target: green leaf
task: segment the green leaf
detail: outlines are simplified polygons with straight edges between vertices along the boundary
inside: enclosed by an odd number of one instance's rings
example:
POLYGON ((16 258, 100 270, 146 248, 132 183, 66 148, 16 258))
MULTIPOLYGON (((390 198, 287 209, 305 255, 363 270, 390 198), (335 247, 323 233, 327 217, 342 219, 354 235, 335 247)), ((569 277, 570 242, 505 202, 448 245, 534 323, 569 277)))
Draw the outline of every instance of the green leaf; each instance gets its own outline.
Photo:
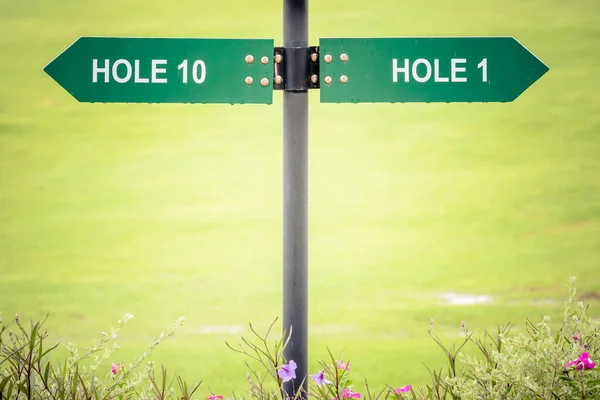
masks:
POLYGON ((33 325, 33 326, 29 343, 29 350, 31 354, 35 345, 35 341, 37 336, 37 333, 39 329, 39 323, 37 323, 33 325))
POLYGON ((78 370, 78 366, 76 366, 75 369, 75 371, 72 382, 72 386, 71 390, 72 398, 75 399, 77 398, 77 384, 78 370))
POLYGON ((28 395, 31 396, 31 394, 35 391, 36 383, 36 374, 31 374, 30 377, 30 381, 27 390, 28 395))
POLYGON ((48 378, 50 370, 50 363, 48 362, 45 367, 44 370, 43 377, 43 381, 46 385, 48 381, 48 378))
POLYGON ((91 392, 89 392, 83 379, 79 373, 76 373, 75 382, 78 380, 76 379, 78 379, 84 392, 85 398, 91 398, 91 392))
POLYGON ((327 348, 328 353, 329 353, 332 364, 334 367, 335 368, 337 369, 336 361, 335 358, 331 352, 329 348, 327 348))
POLYGON ((28 392, 27 387, 26 387, 24 382, 17 382, 16 386, 17 386, 18 389, 24 393, 26 393, 28 392))
POLYGON ((10 383, 7 393, 7 399, 11 399, 12 398, 11 395, 13 391, 14 387, 14 381, 11 380, 10 383))
POLYGON ((0 396, 1 396, 4 390, 4 389, 10 380, 11 376, 9 375, 8 374, 0 383, 0 396))
POLYGON ((562 380, 571 382, 575 382, 575 380, 567 375, 563 375, 559 376, 559 379, 562 380))
POLYGON ((35 362, 41 361, 43 354, 43 338, 41 334, 40 336, 38 332, 39 339, 38 352, 37 360, 35 362))
POLYGON ((57 348, 60 343, 61 342, 57 343, 53 346, 48 349, 41 354, 40 358, 42 358, 50 352, 57 348))

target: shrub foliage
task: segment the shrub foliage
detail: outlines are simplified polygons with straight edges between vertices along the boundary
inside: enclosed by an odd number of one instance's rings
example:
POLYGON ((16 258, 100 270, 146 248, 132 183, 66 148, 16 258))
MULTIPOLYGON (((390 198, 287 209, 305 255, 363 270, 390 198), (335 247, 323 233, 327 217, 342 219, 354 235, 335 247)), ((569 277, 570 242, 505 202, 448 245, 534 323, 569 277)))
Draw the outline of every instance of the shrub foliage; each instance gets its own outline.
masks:
MULTIPOLYGON (((320 370, 302 379, 295 374, 295 361, 285 359, 284 350, 291 336, 285 334, 271 344, 269 337, 275 321, 262 336, 250 325, 252 339, 243 338, 235 347, 227 343, 229 348, 245 356, 257 369, 246 362, 248 389, 241 397, 234 393, 226 400, 240 398, 293 400, 300 397, 325 400, 392 399, 466 400, 475 399, 600 399, 600 375, 594 361, 600 354, 600 322, 587 315, 588 306, 576 301, 575 277, 568 281, 569 296, 565 304, 564 319, 555 329, 546 316, 535 322, 526 320, 526 332, 516 335, 510 334, 511 325, 501 326, 494 332, 472 332, 462 323, 464 337, 460 343, 445 345, 431 324, 429 334, 447 356, 448 364, 445 368, 429 369, 431 383, 422 387, 404 386, 400 387, 386 386, 374 392, 365 381, 365 393, 354 392, 350 362, 336 359, 330 351, 328 360, 320 361, 320 370)), ((48 334, 43 327, 45 320, 29 323, 26 328, 18 316, 8 325, 0 317, 0 399, 106 400, 111 399, 192 399, 198 392, 201 382, 190 385, 176 373, 171 379, 163 365, 157 375, 154 364, 147 359, 157 346, 183 324, 182 318, 152 340, 146 350, 129 364, 113 364, 109 372, 102 368, 119 346, 115 342, 118 332, 133 316, 125 315, 109 333, 103 332, 81 351, 70 343, 66 345, 68 356, 61 361, 52 356, 59 343, 47 344, 48 334)), ((211 400, 222 400, 224 395, 208 394, 201 397, 211 400)))

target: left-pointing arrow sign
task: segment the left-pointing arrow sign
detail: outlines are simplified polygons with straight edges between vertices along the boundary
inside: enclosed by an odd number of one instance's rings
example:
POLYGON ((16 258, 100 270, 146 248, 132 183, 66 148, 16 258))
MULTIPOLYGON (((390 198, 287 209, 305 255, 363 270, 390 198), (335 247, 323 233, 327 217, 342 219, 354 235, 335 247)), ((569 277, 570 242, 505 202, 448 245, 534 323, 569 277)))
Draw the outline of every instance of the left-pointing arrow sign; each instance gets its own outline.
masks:
POLYGON ((193 38, 137 38, 115 37, 81 37, 46 66, 43 70, 80 102, 189 103, 245 103, 268 104, 272 102, 273 39, 215 39, 193 38))

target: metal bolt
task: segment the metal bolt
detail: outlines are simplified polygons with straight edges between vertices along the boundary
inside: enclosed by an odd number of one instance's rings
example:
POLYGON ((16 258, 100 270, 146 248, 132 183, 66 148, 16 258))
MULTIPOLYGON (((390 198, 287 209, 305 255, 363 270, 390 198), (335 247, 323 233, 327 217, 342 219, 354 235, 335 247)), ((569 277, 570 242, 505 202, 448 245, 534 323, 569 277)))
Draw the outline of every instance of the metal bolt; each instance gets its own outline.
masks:
POLYGON ((318 75, 315 74, 310 77, 312 78, 310 78, 312 83, 315 84, 317 83, 319 78, 318 75))
POLYGON ((350 57, 346 54, 344 53, 343 52, 340 56, 341 61, 343 62, 347 62, 349 58, 350 57))
POLYGON ((340 81, 344 84, 348 82, 348 77, 346 75, 343 75, 340 77, 340 81))
POLYGON ((245 58, 246 63, 250 64, 254 62, 254 57, 251 55, 247 55, 245 58))
POLYGON ((261 63, 263 64, 267 64, 269 62, 269 58, 267 56, 263 56, 262 58, 261 56, 261 63))
POLYGON ((278 54, 276 55, 275 56, 275 63, 279 64, 280 63, 281 63, 283 58, 282 55, 278 54))
POLYGON ((249 76, 245 78, 245 82, 247 85, 251 85, 253 82, 253 78, 249 76))
POLYGON ((266 87, 269 83, 269 79, 265 77, 266 78, 262 78, 260 81, 261 86, 266 87))
POLYGON ((311 55, 311 59, 313 62, 317 62, 318 58, 318 54, 316 53, 312 53, 311 55))
POLYGON ((281 84, 283 82, 283 78, 279 75, 275 76, 274 80, 276 84, 281 84))
POLYGON ((330 54, 328 54, 324 56, 324 61, 327 63, 331 63, 333 58, 332 57, 330 54))
POLYGON ((324 79, 324 82, 327 84, 331 84, 332 82, 332 78, 330 76, 326 76, 324 79))

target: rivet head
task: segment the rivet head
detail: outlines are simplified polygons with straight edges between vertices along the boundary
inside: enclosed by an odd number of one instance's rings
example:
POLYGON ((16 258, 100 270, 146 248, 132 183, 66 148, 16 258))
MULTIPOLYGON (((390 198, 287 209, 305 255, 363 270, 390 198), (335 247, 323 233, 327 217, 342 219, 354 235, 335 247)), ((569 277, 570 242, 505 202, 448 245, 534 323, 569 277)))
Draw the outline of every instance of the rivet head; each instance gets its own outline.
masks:
POLYGON ((262 78, 260 81, 261 86, 266 87, 269 83, 269 79, 265 77, 266 78, 262 78))
POLYGON ((283 82, 283 78, 279 75, 275 76, 274 80, 276 84, 281 84, 283 82))
POLYGON ((319 78, 318 75, 314 74, 313 74, 310 79, 313 84, 316 84, 317 83, 319 78))
POLYGON ((341 61, 343 62, 347 62, 349 58, 350 57, 346 54, 344 53, 343 52, 340 56, 341 61))
POLYGON ((245 82, 247 85, 251 85, 253 82, 253 78, 249 76, 245 78, 245 82))
POLYGON ((324 82, 327 84, 331 84, 332 82, 332 78, 330 76, 326 76, 324 79, 324 82))
POLYGON ((254 57, 251 55, 247 55, 245 58, 246 63, 250 64, 254 62, 254 57))
POLYGON ((343 75, 340 77, 340 81, 344 84, 348 82, 348 77, 346 75, 343 75))
POLYGON ((276 54, 278 55, 275 55, 274 59, 275 63, 279 64, 280 63, 281 63, 283 58, 281 54, 276 54))
POLYGON ((327 63, 331 63, 333 59, 331 55, 330 54, 326 54, 324 57, 324 61, 327 63))
POLYGON ((317 62, 318 58, 318 54, 316 53, 312 53, 311 55, 311 59, 313 62, 317 62))
POLYGON ((267 56, 263 56, 262 58, 261 56, 261 63, 263 64, 267 64, 269 62, 269 58, 267 56))

